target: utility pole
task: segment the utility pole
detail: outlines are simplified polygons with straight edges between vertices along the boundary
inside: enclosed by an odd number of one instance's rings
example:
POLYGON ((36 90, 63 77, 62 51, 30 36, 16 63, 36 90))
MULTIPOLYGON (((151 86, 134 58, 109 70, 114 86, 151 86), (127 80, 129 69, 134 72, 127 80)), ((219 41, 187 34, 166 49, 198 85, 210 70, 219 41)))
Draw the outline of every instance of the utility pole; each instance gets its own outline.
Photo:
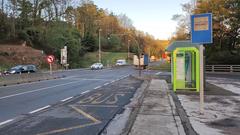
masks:
POLYGON ((130 40, 128 40, 128 55, 127 59, 129 62, 130 54, 130 43, 129 45, 130 40))
POLYGON ((101 37, 100 32, 101 34, 101 29, 100 27, 98 33, 99 31, 99 63, 101 63, 101 37))
MULTIPOLYGON (((139 72, 139 77, 141 77, 141 69, 142 71, 141 62, 141 55, 143 54, 141 54, 139 42, 138 43, 138 55, 139 61, 138 62, 139 66, 138 64, 139 72)), ((143 63, 144 63, 144 62, 143 61, 143 63)))
MULTIPOLYGON (((151 54, 150 51, 150 46, 148 49, 148 63, 150 63, 151 54)), ((148 64, 148 69, 149 71, 150 64, 148 64)))

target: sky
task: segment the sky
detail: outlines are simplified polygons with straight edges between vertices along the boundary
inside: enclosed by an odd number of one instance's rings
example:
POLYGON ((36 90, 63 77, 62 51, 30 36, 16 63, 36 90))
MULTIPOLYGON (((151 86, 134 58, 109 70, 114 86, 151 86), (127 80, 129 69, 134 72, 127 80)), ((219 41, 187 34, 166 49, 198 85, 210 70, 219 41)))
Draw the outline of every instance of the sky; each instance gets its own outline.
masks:
POLYGON ((169 39, 174 32, 176 28, 177 24, 178 23, 172 20, 172 16, 175 14, 180 14, 182 13, 182 9, 181 4, 189 2, 191 0, 93 0, 96 5, 100 8, 107 9, 110 11, 114 12, 116 14, 125 14, 133 21, 133 25, 134 25, 136 29, 146 32, 153 36, 157 39, 165 39, 163 40, 169 39))

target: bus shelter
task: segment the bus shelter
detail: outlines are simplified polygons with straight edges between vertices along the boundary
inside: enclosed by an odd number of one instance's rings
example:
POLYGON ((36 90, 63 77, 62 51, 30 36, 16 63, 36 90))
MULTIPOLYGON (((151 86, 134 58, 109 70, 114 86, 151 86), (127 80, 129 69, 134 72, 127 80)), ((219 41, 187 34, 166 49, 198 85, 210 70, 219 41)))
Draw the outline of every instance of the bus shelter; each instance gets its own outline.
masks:
POLYGON ((171 53, 171 78, 173 86, 173 90, 175 91, 180 90, 190 90, 194 91, 199 92, 200 88, 200 58, 199 45, 201 44, 192 44, 191 41, 176 41, 172 43, 171 43, 166 50, 167 51, 171 53))

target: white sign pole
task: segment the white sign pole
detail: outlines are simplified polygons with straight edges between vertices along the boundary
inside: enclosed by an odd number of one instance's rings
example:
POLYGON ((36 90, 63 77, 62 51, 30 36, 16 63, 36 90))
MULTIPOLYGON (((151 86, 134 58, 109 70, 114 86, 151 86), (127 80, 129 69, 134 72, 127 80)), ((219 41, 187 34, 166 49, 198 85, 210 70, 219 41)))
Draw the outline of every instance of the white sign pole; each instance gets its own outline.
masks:
POLYGON ((50 73, 52 76, 52 63, 49 63, 50 67, 50 73))
POLYGON ((200 114, 204 114, 204 53, 203 55, 204 50, 204 46, 202 45, 201 44, 199 48, 200 54, 200 114))

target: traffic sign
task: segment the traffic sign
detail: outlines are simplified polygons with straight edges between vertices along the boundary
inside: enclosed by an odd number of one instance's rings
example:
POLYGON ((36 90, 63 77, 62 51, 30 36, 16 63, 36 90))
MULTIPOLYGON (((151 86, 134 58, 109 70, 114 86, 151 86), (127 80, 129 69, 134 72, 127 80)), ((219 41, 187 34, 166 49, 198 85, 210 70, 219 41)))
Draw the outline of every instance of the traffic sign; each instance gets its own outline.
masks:
POLYGON ((49 64, 54 62, 55 57, 52 55, 48 55, 47 57, 47 61, 49 64))
POLYGON ((197 43, 204 44, 211 43, 213 42, 212 37, 212 14, 210 13, 207 13, 203 14, 199 14, 191 15, 191 39, 192 43, 197 43))

